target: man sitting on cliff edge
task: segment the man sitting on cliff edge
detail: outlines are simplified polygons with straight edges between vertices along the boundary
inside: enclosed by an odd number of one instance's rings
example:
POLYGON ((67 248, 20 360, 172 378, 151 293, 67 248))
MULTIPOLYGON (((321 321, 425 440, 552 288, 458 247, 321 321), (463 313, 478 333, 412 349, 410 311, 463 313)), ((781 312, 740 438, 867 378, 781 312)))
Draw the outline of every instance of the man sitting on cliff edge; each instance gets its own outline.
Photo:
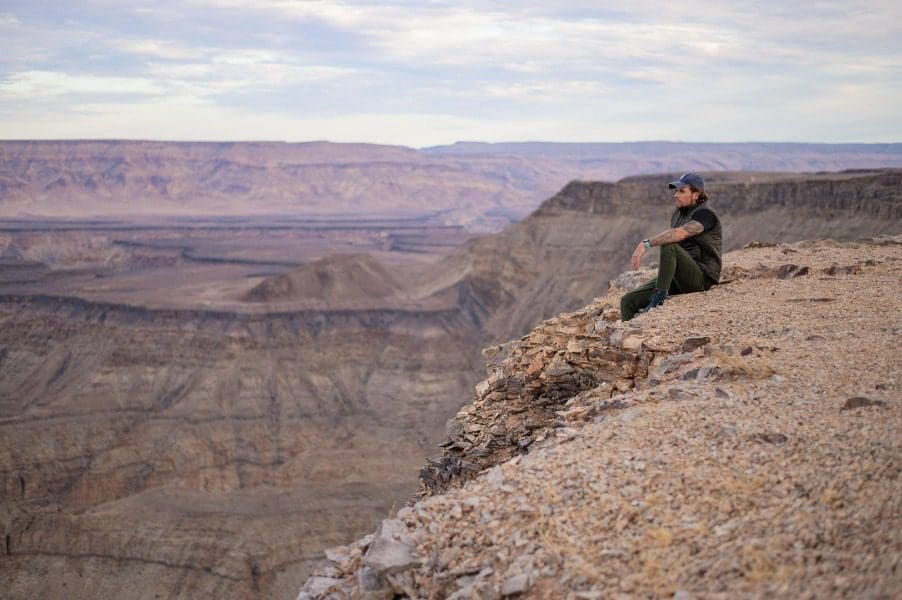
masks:
POLYGON ((636 315, 661 305, 667 295, 704 291, 718 283, 722 264, 721 255, 722 234, 720 221, 708 204, 702 176, 689 172, 669 184, 669 188, 674 190, 674 200, 676 208, 671 218, 671 228, 639 243, 632 255, 631 268, 637 270, 645 251, 655 246, 660 247, 660 262, 656 278, 625 294, 621 300, 621 319, 626 322, 636 315))

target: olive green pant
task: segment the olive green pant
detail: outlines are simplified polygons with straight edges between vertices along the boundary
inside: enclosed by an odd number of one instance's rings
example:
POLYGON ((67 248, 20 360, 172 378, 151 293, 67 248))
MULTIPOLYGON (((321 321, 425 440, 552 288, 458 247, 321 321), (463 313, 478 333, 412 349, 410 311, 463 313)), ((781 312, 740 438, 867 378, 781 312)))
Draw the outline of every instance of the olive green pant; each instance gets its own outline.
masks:
POLYGON ((660 247, 660 261, 657 278, 649 281, 624 295, 621 300, 621 320, 626 321, 632 319, 638 311, 647 305, 654 290, 659 289, 667 290, 669 295, 705 291, 705 276, 702 270, 687 252, 678 244, 674 243, 660 247))

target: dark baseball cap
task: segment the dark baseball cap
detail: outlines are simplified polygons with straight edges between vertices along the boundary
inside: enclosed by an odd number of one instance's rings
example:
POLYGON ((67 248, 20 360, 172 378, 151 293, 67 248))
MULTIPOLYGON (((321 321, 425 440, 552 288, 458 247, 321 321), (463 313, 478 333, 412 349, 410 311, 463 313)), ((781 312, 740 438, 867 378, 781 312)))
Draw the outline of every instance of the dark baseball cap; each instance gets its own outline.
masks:
POLYGON ((680 176, 678 180, 674 181, 669 184, 669 188, 673 189, 685 187, 689 185, 693 186, 696 190, 704 191, 704 179, 699 175, 691 171, 680 176))

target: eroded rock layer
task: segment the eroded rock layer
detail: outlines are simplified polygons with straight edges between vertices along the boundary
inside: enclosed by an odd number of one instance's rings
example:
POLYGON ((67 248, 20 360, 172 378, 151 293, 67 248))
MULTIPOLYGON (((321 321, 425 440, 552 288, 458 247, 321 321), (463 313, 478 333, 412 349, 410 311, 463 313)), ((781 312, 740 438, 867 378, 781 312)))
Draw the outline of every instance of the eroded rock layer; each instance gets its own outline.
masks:
POLYGON ((156 311, 66 298, 0 298, 0 493, 5 539, 2 571, 8 597, 83 598, 120 596, 123 589, 131 589, 130 597, 178 596, 277 597, 294 594, 321 549, 370 528, 397 500, 411 495, 424 450, 440 436, 438 422, 423 415, 453 414, 458 398, 474 379, 466 341, 473 325, 455 312, 364 311, 295 313, 255 316, 198 311, 156 311))

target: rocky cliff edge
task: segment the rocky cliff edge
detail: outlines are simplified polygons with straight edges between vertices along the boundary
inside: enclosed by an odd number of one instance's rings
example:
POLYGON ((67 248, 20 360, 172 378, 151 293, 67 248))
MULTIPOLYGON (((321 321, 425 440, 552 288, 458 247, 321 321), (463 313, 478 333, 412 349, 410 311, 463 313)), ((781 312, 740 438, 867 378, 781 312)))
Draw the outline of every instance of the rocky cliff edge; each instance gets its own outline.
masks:
POLYGON ((442 453, 423 468, 420 498, 383 523, 374 535, 326 552, 326 559, 301 590, 299 598, 562 598, 891 597, 902 588, 902 499, 898 494, 902 452, 902 401, 899 396, 902 235, 845 243, 825 241, 775 245, 755 244, 727 255, 722 284, 705 293, 670 297, 664 306, 625 324, 618 321, 619 288, 577 311, 544 322, 523 338, 485 351, 488 377, 476 387, 476 397, 450 421, 442 453))

